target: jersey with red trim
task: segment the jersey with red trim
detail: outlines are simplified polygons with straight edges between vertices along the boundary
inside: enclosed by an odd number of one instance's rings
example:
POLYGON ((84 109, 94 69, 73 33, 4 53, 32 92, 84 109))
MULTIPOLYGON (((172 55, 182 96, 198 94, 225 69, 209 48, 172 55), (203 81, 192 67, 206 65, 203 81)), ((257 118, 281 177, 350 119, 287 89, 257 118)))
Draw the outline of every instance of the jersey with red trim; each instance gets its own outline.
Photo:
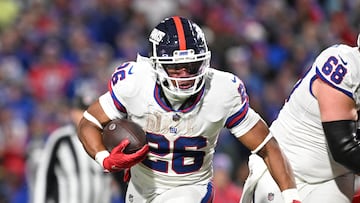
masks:
POLYGON ((150 150, 149 154, 145 160, 131 169, 132 179, 135 185, 144 188, 142 192, 151 194, 158 188, 166 189, 182 185, 201 183, 207 184, 212 176, 212 159, 220 130, 225 127, 229 128, 236 137, 240 137, 251 129, 259 119, 259 115, 250 108, 247 94, 244 85, 241 80, 232 74, 209 68, 205 78, 205 84, 203 88, 195 97, 191 98, 192 102, 177 110, 172 109, 163 98, 161 91, 161 87, 157 82, 155 73, 151 64, 147 59, 142 58, 134 62, 126 63, 116 69, 109 84, 109 91, 100 98, 100 103, 106 114, 112 119, 126 117, 142 126, 146 132, 150 150))
POLYGON ((351 47, 344 45, 336 45, 324 50, 316 59, 314 63, 301 80, 299 80, 284 106, 280 112, 278 117, 272 124, 270 128, 290 162, 294 170, 295 175, 308 182, 313 183, 325 181, 349 172, 349 170, 334 161, 327 147, 326 140, 320 117, 320 112, 317 101, 311 91, 313 82, 317 77, 321 79, 333 87, 344 93, 355 101, 358 111, 360 107, 360 53, 357 47, 351 47))

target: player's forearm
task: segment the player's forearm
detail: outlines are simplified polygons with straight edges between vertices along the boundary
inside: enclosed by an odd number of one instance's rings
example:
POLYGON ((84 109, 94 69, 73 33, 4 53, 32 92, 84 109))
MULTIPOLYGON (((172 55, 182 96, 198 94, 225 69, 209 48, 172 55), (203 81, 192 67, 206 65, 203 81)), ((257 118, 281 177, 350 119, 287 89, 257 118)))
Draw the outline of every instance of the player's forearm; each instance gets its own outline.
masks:
POLYGON ((275 139, 273 139, 268 142, 260 152, 259 155, 262 156, 272 176, 277 183, 281 191, 292 188, 296 188, 296 184, 294 178, 292 169, 286 157, 281 151, 275 139))
POLYGON ((283 191, 287 189, 296 188, 296 186, 292 171, 290 165, 283 159, 276 159, 276 161, 270 161, 270 163, 268 165, 269 170, 273 177, 277 183, 281 191, 283 191))
POLYGON ((82 118, 79 124, 78 129, 78 136, 83 145, 84 148, 87 152, 92 158, 95 158, 96 153, 100 151, 106 150, 105 146, 103 144, 102 140, 101 129, 99 128, 91 122, 84 118, 82 118))
POLYGON ((269 171, 281 190, 283 199, 285 203, 300 203, 300 199, 293 174, 292 169, 285 155, 281 151, 275 139, 271 139, 268 143, 260 153, 261 153, 267 166, 269 171))

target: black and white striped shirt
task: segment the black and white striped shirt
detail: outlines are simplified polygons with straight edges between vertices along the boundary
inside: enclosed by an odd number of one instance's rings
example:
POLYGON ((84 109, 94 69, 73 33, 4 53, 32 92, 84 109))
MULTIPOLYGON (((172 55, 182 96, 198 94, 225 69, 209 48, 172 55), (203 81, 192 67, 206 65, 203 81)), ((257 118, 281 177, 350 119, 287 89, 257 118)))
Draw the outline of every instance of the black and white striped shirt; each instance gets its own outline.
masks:
POLYGON ((58 129, 51 134, 39 158, 38 163, 32 197, 32 203, 106 203, 111 202, 111 174, 104 173, 102 169, 85 151, 77 136, 75 126, 71 125, 67 125, 58 129))

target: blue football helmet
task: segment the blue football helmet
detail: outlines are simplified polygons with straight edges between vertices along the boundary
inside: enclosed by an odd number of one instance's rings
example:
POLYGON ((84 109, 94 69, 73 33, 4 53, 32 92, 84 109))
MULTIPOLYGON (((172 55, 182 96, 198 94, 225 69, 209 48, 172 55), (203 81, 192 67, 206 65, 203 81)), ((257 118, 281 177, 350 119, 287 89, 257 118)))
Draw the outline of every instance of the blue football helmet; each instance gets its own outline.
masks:
POLYGON ((198 25, 191 21, 182 17, 174 16, 173 17, 167 18, 160 22, 152 31, 149 38, 150 44, 151 45, 150 58, 154 64, 154 69, 157 74, 158 80, 164 90, 177 96, 187 96, 192 95, 200 91, 205 82, 203 78, 210 65, 210 58, 211 54, 208 49, 204 34, 200 27, 198 25), (182 78, 169 77, 167 70, 168 67, 175 68, 185 67, 192 77, 182 78), (179 84, 182 81, 195 81, 191 88, 181 88, 179 84))

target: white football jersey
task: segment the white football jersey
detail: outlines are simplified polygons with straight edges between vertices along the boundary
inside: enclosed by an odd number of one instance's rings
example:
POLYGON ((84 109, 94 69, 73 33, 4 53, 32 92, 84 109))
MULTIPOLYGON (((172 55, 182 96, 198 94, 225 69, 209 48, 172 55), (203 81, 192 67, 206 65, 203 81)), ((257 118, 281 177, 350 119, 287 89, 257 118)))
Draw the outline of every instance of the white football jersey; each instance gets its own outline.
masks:
POLYGON ((278 117, 272 124, 270 128, 285 153, 289 159, 297 177, 310 183, 322 182, 349 172, 346 168, 334 161, 328 149, 320 117, 320 113, 317 100, 312 93, 312 86, 313 82, 316 78, 320 78, 335 88, 347 95, 354 100, 358 110, 360 106, 360 53, 357 47, 351 47, 344 45, 335 45, 324 50, 316 59, 313 65, 306 73, 302 79, 298 81, 284 106, 280 112, 278 117))
POLYGON ((149 154, 145 160, 131 168, 131 178, 135 185, 141 188, 144 195, 154 193, 157 189, 162 190, 182 185, 195 184, 206 184, 212 179, 212 159, 220 130, 225 127, 229 128, 236 137, 240 137, 251 129, 261 117, 250 108, 247 94, 244 85, 241 80, 232 74, 209 68, 205 78, 205 85, 198 95, 187 105, 175 111, 164 99, 160 90, 160 86, 156 81, 156 76, 150 61, 146 58, 138 58, 137 62, 126 63, 116 69, 109 84, 109 91, 100 98, 100 103, 106 114, 112 119, 126 117, 142 126, 146 132, 150 150, 149 154))

